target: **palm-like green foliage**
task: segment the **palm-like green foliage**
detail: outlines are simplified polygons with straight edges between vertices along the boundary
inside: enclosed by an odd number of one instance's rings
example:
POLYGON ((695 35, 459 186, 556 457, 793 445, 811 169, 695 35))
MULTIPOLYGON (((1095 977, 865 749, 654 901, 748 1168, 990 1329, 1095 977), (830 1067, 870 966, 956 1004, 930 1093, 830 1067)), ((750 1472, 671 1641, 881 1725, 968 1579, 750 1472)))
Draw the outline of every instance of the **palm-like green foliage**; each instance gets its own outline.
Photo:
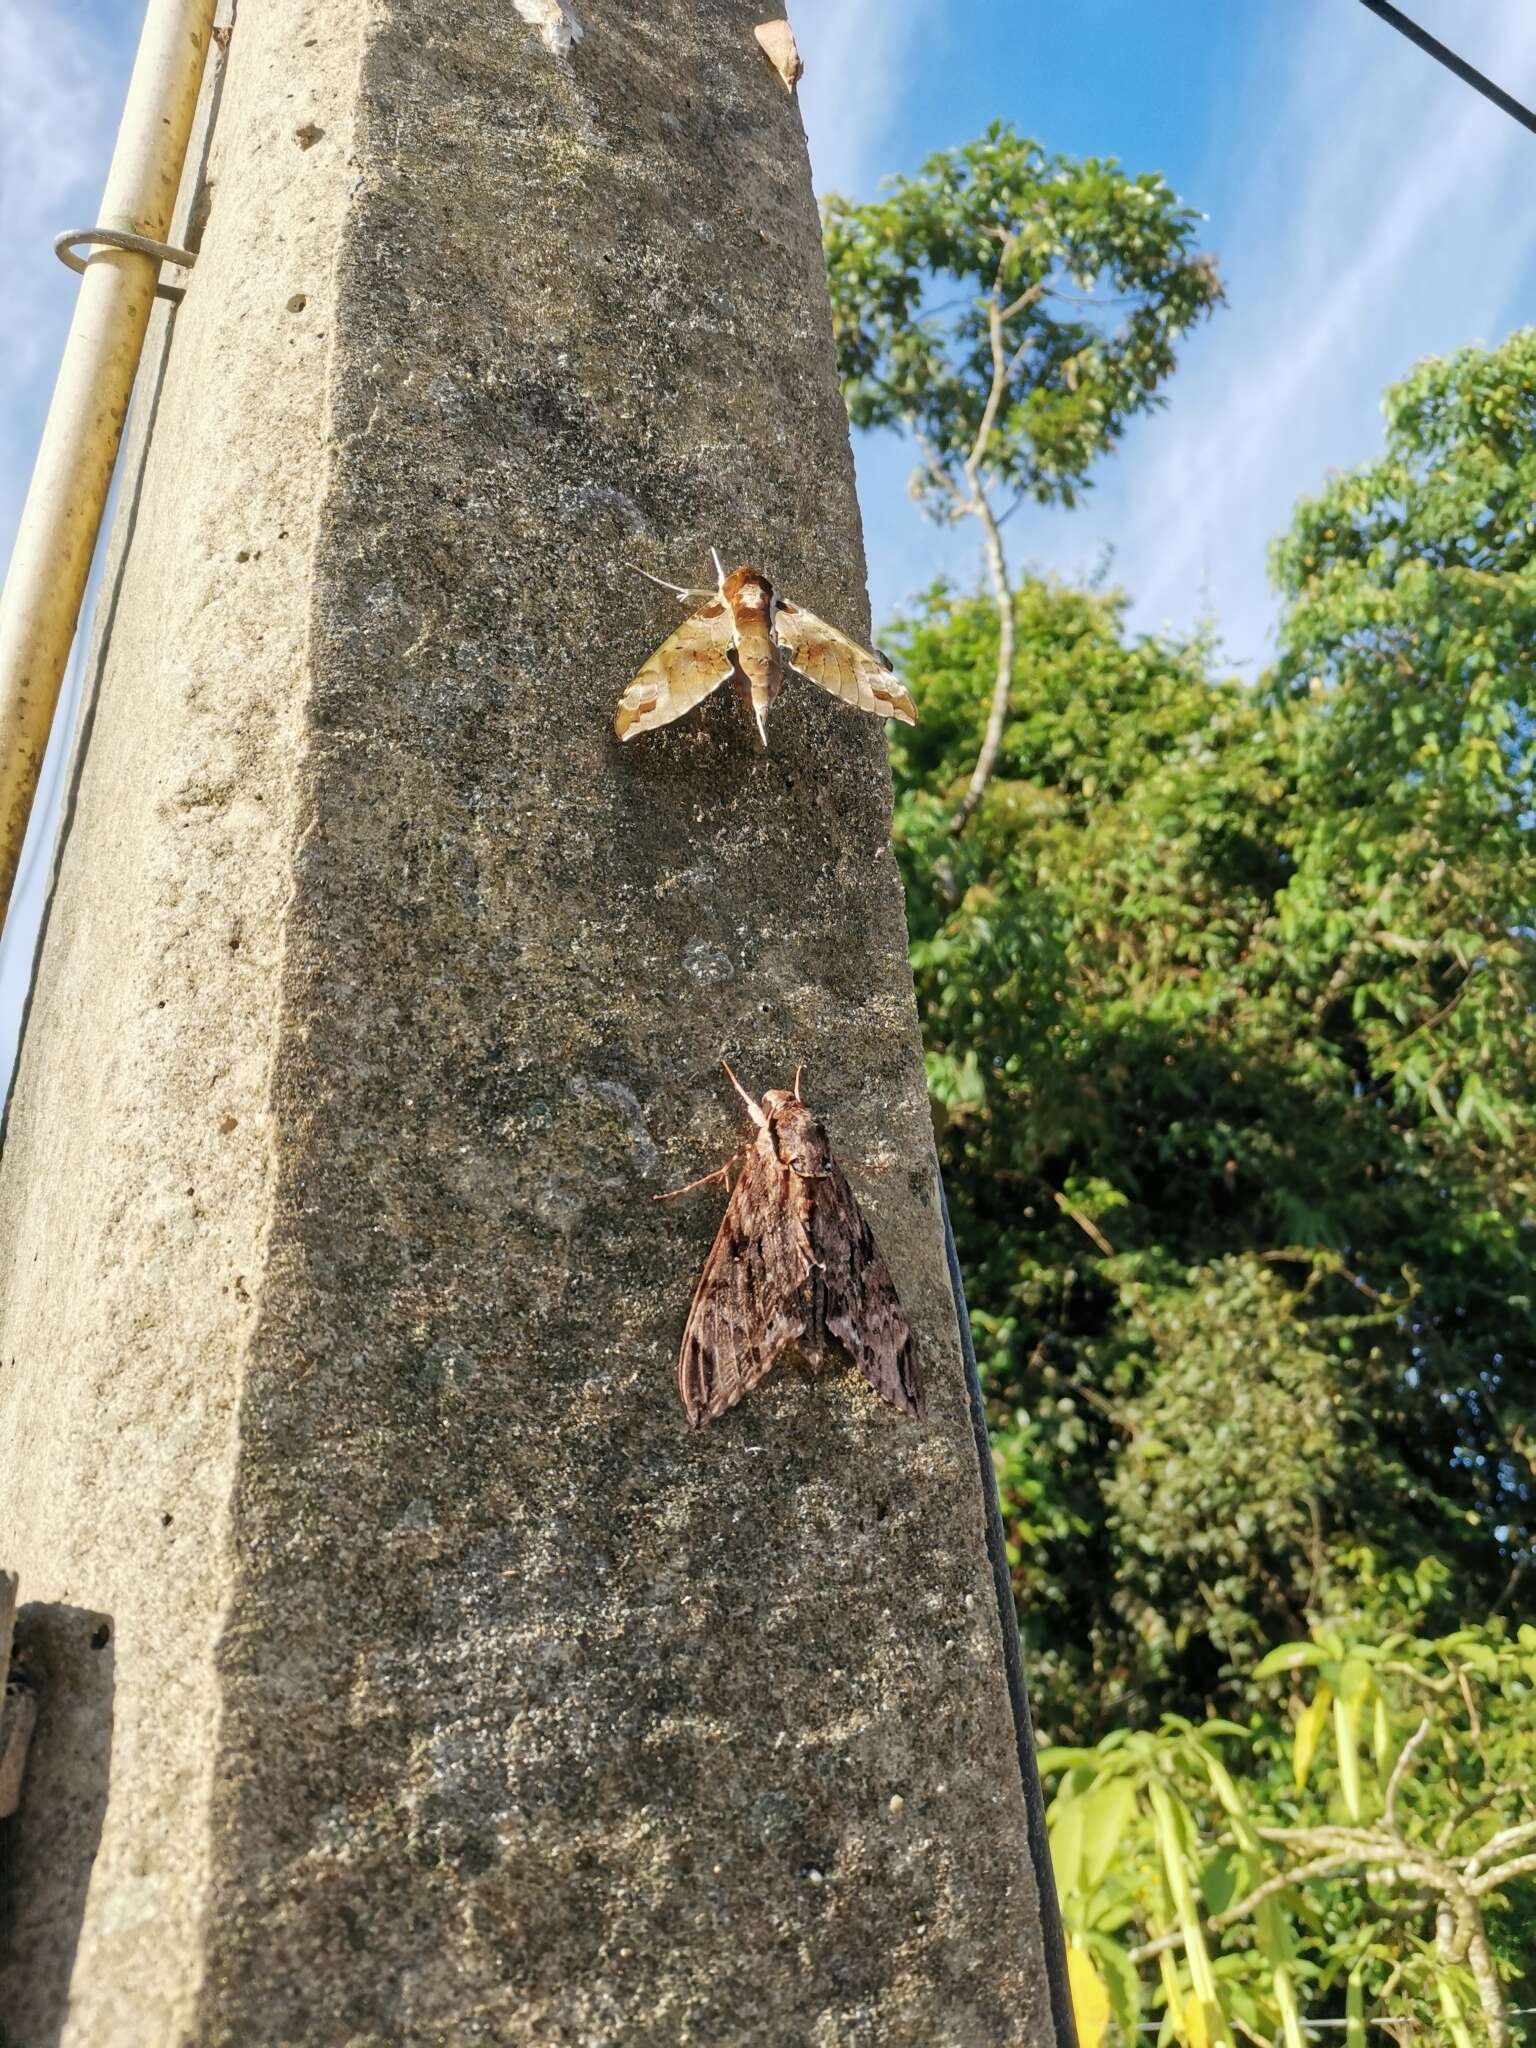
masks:
POLYGON ((1156 1730, 1118 1731, 1091 1748, 1050 1748, 1041 1764, 1058 1782, 1050 1814, 1052 1855, 1069 1935, 1081 1958, 1074 1979, 1091 2034, 1094 2005, 1128 2048, 1144 2011, 1161 2011, 1163 2040, 1229 2045, 1239 2038, 1303 2048, 1304 2016, 1343 2019, 1346 2048, 1366 2048, 1366 2015, 1408 2023, 1415 2038, 1510 2048, 1509 1983, 1527 1977, 1536 1914, 1536 1798, 1529 1771, 1530 1723, 1536 1696, 1536 1628, 1494 1625, 1431 1641, 1400 1630, 1380 1637, 1335 1624, 1269 1654, 1247 1674, 1255 1704, 1248 1725, 1167 1715, 1156 1730))

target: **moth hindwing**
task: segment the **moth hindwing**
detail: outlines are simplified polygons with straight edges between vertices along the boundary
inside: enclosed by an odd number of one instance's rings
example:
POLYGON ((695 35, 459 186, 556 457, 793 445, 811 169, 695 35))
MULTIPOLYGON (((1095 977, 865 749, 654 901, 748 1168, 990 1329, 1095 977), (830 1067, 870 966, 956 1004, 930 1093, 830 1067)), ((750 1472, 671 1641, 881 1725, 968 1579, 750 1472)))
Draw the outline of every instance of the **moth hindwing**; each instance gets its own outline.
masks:
POLYGON ((647 659, 621 696, 615 719, 617 737, 624 741, 681 718, 729 678, 750 709, 765 748, 768 714, 782 693, 786 674, 793 672, 853 706, 881 718, 916 723, 913 699, 885 661, 798 605, 779 597, 766 577, 745 564, 727 573, 716 556, 718 582, 715 592, 683 589, 639 571, 696 609, 647 659))
POLYGON ((781 1356, 792 1348, 818 1367, 831 1349, 843 1355, 903 1414, 920 1421, 926 1413, 915 1338, 890 1274, 846 1177, 833 1156, 824 1129, 799 1094, 798 1075, 794 1090, 769 1090, 758 1104, 742 1092, 755 1126, 755 1138, 725 1167, 705 1179, 736 1176, 720 1227, 699 1279, 685 1326, 678 1362, 678 1389, 691 1427, 700 1428, 722 1415, 762 1380, 781 1356))

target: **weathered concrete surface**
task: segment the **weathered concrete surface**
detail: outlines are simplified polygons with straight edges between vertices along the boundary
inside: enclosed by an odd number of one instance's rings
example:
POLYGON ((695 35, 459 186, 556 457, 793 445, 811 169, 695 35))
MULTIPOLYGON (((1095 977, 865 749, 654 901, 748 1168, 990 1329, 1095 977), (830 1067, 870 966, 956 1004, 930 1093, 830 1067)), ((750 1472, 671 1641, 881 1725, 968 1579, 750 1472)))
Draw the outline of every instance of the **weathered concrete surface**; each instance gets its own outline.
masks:
POLYGON ((349 163, 351 9, 271 0, 236 28, 205 252, 171 357, 140 520, 3 1166, 3 1399, 24 1438, 1 1548, 34 1597, 78 1599, 116 1617, 113 1787, 82 1939, 69 2041, 230 2043, 1041 2044, 1050 2037, 1024 1821, 941 1236, 880 729, 807 688, 785 699, 766 758, 733 700, 622 750, 608 729, 615 695, 677 611, 620 561, 695 579, 714 540, 855 631, 866 625, 857 515, 799 119, 736 0, 574 0, 579 40, 491 0, 390 0, 368 20, 349 163), (647 1196, 716 1164, 739 1135, 720 1053, 756 1088, 785 1081, 799 1059, 844 1158, 892 1161, 864 1193, 926 1349, 931 1422, 907 1428, 850 1377, 784 1374, 712 1432, 689 1437, 672 1386, 676 1337, 719 1201, 653 1207, 647 1196), (151 2023, 131 2020, 148 1937, 174 1949, 151 2023), (314 334, 330 341, 324 432, 314 334))
MULTIPOLYGON (((98 609, 98 695, 0 1160, 0 1561, 20 1572, 24 1599, 99 1611, 114 1631, 115 1685, 70 1722, 70 1742, 88 1754, 92 1711, 111 1747, 111 1791, 82 1920, 77 1864, 46 1845, 77 1838, 77 1801, 91 1792, 62 1773, 29 1783, 20 1863, 28 1895, 0 1928, 0 2008, 11 2048, 130 2048, 193 2040, 212 1852, 209 1811, 219 1700, 214 1657, 233 1567, 228 1530, 240 1370, 257 1312, 280 1135, 270 1113, 285 912, 292 896, 313 552, 325 475, 326 371, 365 17, 326 1, 268 0, 244 10, 227 61, 211 56, 204 103, 221 102, 204 180, 196 136, 175 240, 203 235, 199 264, 167 349, 167 312, 156 311, 123 453, 120 511, 98 609), (73 1996, 63 2034, 56 1990, 73 1973, 73 1996), (294 137, 307 120, 327 131, 308 151, 294 137), (134 492, 151 420, 155 453, 134 492)), ((44 1698, 37 1744, 53 1754, 62 1702, 44 1698)))

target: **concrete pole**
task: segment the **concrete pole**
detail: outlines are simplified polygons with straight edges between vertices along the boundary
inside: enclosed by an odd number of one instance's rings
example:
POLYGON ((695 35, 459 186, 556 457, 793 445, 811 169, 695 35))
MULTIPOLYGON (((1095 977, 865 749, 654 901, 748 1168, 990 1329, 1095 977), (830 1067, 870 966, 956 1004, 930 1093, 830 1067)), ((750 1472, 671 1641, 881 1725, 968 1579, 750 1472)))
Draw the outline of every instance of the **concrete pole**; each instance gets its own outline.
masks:
POLYGON ((12 2036, 100 2048, 226 2044, 1046 2044, 1052 2037, 1025 1814, 940 1217, 879 726, 794 687, 765 754, 728 696, 669 733, 620 749, 609 731, 615 695, 677 613, 621 561, 695 580, 713 541, 854 631, 867 625, 858 519, 800 119, 736 0, 266 2, 239 13, 208 161, 201 254, 154 387, 148 457, 119 535, 96 695, 0 1168, 0 1558, 59 1637, 15 1859, 19 1900, 0 1998, 12 2036), (689 1436, 673 1388, 674 1347, 719 1199, 648 1200, 722 1159, 740 1133, 720 1054, 755 1088, 787 1082, 797 1060, 845 1158, 892 1162, 861 1187, 925 1347, 931 1420, 906 1427, 848 1376, 784 1372, 714 1431, 689 1436), (95 1814, 68 1869, 49 1863, 49 1835, 69 1800, 95 1814))

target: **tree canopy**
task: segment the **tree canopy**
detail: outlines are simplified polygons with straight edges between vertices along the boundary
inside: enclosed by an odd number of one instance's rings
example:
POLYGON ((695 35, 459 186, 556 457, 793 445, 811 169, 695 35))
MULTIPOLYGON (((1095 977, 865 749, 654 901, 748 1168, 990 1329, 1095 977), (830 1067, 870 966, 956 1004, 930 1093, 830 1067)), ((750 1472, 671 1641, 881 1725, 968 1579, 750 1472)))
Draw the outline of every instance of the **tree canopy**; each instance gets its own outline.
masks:
POLYGON ((1053 154, 999 122, 975 142, 933 155, 914 178, 893 178, 879 198, 859 205, 833 197, 824 210, 834 325, 850 416, 856 426, 905 428, 917 442, 922 460, 915 481, 925 507, 941 518, 953 517, 972 453, 981 444, 983 477, 995 492, 1069 504, 1130 418, 1154 405, 1175 361, 1174 344, 1221 296, 1214 265, 1193 248, 1200 217, 1180 203, 1159 174, 1128 175, 1113 159, 1075 159, 1053 154))
MULTIPOLYGON (((923 708, 919 726, 894 736, 896 825, 939 1140, 980 1357, 1036 1710, 1048 1741, 1088 1749, 1142 1729, 1176 1777, 1167 1715, 1198 1729, 1228 1720, 1256 1749, 1231 1769, 1255 1825, 1283 1825, 1274 1772, 1307 1702, 1278 1700, 1263 1652, 1332 1629, 1359 1643, 1395 1639, 1403 1664, 1466 1627, 1511 1631, 1529 1620, 1536 1429, 1536 1060, 1531 655, 1536 572, 1536 335, 1422 366, 1388 395, 1385 453, 1302 506, 1274 558, 1284 609, 1280 662, 1256 689, 1223 678, 1210 646, 1128 634, 1121 599, 1028 577, 1009 595, 1017 654, 993 776, 963 838, 949 824, 984 737, 999 637, 994 603, 936 586, 884 638, 923 708)), ((1325 1965, 1378 1939, 1341 1902, 1361 1894, 1359 1871, 1312 1895, 1338 1942, 1300 1946, 1312 1998, 1344 1999, 1346 1979, 1325 1965)), ((1464 1949, 1423 1997, 1460 1999, 1464 2031, 1480 2010, 1464 1949)), ((1534 1689, 1527 1627, 1500 1698, 1526 1728, 1534 1689)), ((1196 1878, 1232 1834, 1219 1797, 1189 1839, 1196 1878)), ((1457 1778, 1433 1750, 1414 1802, 1445 1820, 1457 1778)), ((1492 1921, 1492 1953, 1512 1968, 1530 1906, 1492 1921)), ((1412 1984, 1367 1960, 1353 1997, 1412 1984)), ((1148 1856, 1159 1858, 1156 1803, 1142 1807, 1148 1856)), ((1296 1825, 1333 1824, 1326 1799, 1296 1825)))
POLYGON ((990 704, 983 736, 951 824, 958 833, 975 810, 995 764, 1014 674, 1015 646, 1002 525, 1024 498, 1070 505, 1130 418, 1155 406, 1175 362, 1174 343, 1222 297, 1214 264, 1193 247, 1198 220, 1155 173, 1131 177, 1113 160, 1055 157, 1005 124, 994 124, 979 141, 932 156, 914 179, 894 179, 881 199, 861 205, 829 199, 825 225, 834 330, 850 417, 859 428, 897 428, 912 437, 919 459, 911 487, 926 515, 944 522, 970 516, 979 522, 998 626, 990 704))

